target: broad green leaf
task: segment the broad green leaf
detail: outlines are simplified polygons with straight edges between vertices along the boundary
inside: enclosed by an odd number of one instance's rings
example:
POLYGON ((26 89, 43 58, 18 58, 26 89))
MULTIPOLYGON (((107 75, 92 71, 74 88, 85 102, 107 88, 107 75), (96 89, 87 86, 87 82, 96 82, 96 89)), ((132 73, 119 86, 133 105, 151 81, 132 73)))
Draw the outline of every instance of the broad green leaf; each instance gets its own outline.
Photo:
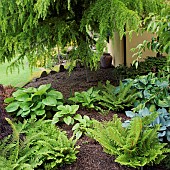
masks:
POLYGON ((44 94, 46 94, 47 90, 52 86, 49 84, 45 84, 47 85, 42 85, 37 89, 37 93, 36 91, 34 95, 40 95, 40 96, 44 94))
POLYGON ((33 111, 34 111, 38 109, 42 106, 42 102, 39 102, 39 103, 35 105, 35 106, 30 109, 33 111))
POLYGON ((91 120, 90 119, 87 115, 84 115, 83 118, 84 119, 87 121, 91 120))
POLYGON ((19 103, 18 102, 14 102, 12 103, 11 103, 5 108, 7 112, 12 112, 16 111, 19 107, 19 103))
POLYGON ((36 115, 39 115, 40 116, 45 114, 45 110, 37 110, 35 111, 36 115))
POLYGON ((82 135, 83 133, 80 131, 79 130, 76 134, 76 139, 79 139, 82 135))
POLYGON ((82 120, 82 116, 80 114, 76 114, 74 117, 75 120, 81 121, 82 120))
POLYGON ((57 113, 53 116, 52 123, 53 124, 55 124, 59 122, 59 118, 57 114, 57 113))
POLYGON ((16 99, 13 97, 9 97, 11 98, 7 98, 3 101, 6 103, 10 103, 14 101, 16 99))
POLYGON ((34 93, 38 90, 37 89, 33 87, 31 87, 24 89, 24 92, 29 93, 34 93))
POLYGON ((68 125, 70 125, 72 123, 72 119, 74 119, 69 116, 65 117, 64 117, 63 121, 68 125))
POLYGON ((17 97, 21 95, 26 94, 23 90, 19 89, 18 90, 12 93, 12 96, 16 98, 17 97))
POLYGON ((24 109, 22 110, 25 111, 30 110, 30 103, 28 102, 23 102, 21 103, 20 104, 20 108, 24 109))
POLYGON ((57 104, 57 102, 55 98, 50 96, 42 100, 42 102, 44 105, 51 106, 56 106, 57 104))
POLYGON ((71 105, 70 108, 70 114, 75 114, 78 109, 79 109, 79 105, 71 105))
POLYGON ((21 109, 17 112, 16 116, 20 116, 23 112, 23 110, 21 109))
POLYGON ((24 117, 28 116, 30 114, 30 110, 27 111, 23 112, 22 112, 21 116, 24 117))
POLYGON ((50 93, 49 91, 47 95, 50 96, 52 96, 56 98, 57 99, 63 99, 63 96, 61 92, 53 90, 50 91, 50 93))
POLYGON ((73 127, 72 129, 73 131, 79 128, 80 127, 80 123, 76 123, 73 127))

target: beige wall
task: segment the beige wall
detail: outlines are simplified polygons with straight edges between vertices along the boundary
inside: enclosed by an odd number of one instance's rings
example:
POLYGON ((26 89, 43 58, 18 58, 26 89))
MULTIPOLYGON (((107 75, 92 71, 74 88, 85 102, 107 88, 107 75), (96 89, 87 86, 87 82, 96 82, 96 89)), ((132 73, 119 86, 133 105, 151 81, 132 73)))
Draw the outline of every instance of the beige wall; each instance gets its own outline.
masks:
MULTIPOLYGON (((145 32, 141 35, 138 35, 135 33, 132 34, 132 40, 129 36, 128 34, 126 37, 126 61, 127 66, 131 66, 130 65, 133 61, 136 58, 132 58, 132 55, 135 53, 130 51, 132 47, 133 48, 134 48, 139 44, 140 44, 145 40, 151 40, 151 38, 155 35, 145 32)), ((146 49, 143 53, 142 58, 144 58, 148 56, 156 56, 156 53, 151 51, 151 50, 146 49)))
MULTIPOLYGON (((118 66, 120 64, 124 64, 124 44, 123 40, 120 40, 118 33, 114 33, 114 38, 113 40, 109 40, 109 42, 107 46, 108 50, 108 52, 112 55, 113 59, 113 64, 114 66, 118 66)), ((145 32, 141 35, 138 35, 135 33, 132 34, 132 40, 129 36, 128 34, 126 37, 126 65, 129 66, 133 62, 134 58, 132 58, 132 56, 134 53, 130 51, 132 47, 133 48, 134 48, 139 44, 140 44, 145 40, 151 40, 151 38, 155 35, 145 32)), ((145 49, 147 50, 143 52, 142 58, 144 58, 148 56, 156 56, 156 53, 151 51, 152 50, 145 49)))
POLYGON ((124 44, 122 40, 121 41, 118 33, 114 33, 114 37, 113 41, 112 39, 109 39, 109 42, 107 46, 108 48, 108 52, 112 55, 113 59, 112 65, 113 64, 114 66, 118 66, 119 64, 123 64, 124 60, 124 49, 123 51, 124 47, 124 44))

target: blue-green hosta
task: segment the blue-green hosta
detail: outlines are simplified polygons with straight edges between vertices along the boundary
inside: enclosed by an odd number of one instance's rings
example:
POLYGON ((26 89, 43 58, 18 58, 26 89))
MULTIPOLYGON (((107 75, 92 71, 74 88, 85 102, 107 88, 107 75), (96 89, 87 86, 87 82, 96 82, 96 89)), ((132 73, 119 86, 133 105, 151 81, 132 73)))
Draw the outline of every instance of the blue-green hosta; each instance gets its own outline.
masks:
MULTIPOLYGON (((166 141, 166 139, 169 143, 170 141, 170 111, 168 114, 168 112, 165 108, 161 108, 160 110, 160 108, 156 111, 154 105, 151 105, 149 109, 145 107, 144 109, 139 110, 139 112, 126 111, 126 116, 131 118, 133 119, 135 117, 146 117, 152 114, 153 112, 157 112, 158 115, 155 120, 151 122, 149 126, 151 127, 155 127, 155 125, 160 125, 160 128, 158 132, 158 137, 160 141, 166 141)), ((130 121, 131 120, 126 120, 128 121, 125 121, 123 125, 125 126, 123 127, 127 127, 129 125, 130 121)))
POLYGON ((154 73, 148 73, 150 74, 143 76, 139 76, 135 78, 137 79, 125 79, 124 81, 125 85, 127 83, 132 83, 132 85, 131 89, 136 89, 139 93, 138 97, 135 103, 134 104, 134 111, 138 111, 143 108, 148 107, 149 109, 150 105, 152 105, 154 104, 157 109, 160 108, 164 107, 168 109, 169 107, 170 109, 170 90, 169 81, 165 78, 160 77, 156 77, 154 73))

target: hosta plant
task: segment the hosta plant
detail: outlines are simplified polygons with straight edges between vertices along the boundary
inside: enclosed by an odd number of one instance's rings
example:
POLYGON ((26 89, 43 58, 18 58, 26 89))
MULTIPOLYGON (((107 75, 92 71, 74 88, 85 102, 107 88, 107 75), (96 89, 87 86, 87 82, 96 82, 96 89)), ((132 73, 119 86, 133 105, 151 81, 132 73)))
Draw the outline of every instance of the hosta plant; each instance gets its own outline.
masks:
POLYGON ((96 105, 95 104, 97 100, 97 97, 99 93, 99 90, 96 90, 92 87, 86 91, 80 92, 75 92, 75 95, 74 96, 69 98, 70 101, 72 101, 77 104, 80 104, 84 107, 91 109, 98 109, 96 105))
POLYGON ((54 124, 60 122, 58 121, 63 122, 64 122, 68 125, 73 125, 74 123, 74 117, 76 113, 79 108, 79 105, 59 105, 57 108, 58 111, 56 113, 53 117, 52 122, 54 124))
POLYGON ((75 135, 76 139, 79 139, 82 135, 87 134, 85 135, 89 135, 88 128, 92 128, 93 124, 93 120, 92 120, 86 115, 82 116, 78 114, 76 115, 75 115, 74 119, 78 122, 76 123, 75 123, 72 129, 73 131, 73 135, 75 135))
MULTIPOLYGON (((131 118, 138 117, 138 116, 141 117, 145 117, 150 115, 154 112, 156 112, 158 113, 158 115, 155 119, 155 120, 152 121, 149 126, 152 127, 154 127, 156 125, 160 125, 160 128, 158 132, 158 137, 161 142, 166 141, 170 142, 170 112, 169 114, 165 108, 161 108, 160 110, 160 108, 156 111, 155 106, 156 105, 151 105, 149 109, 145 107, 144 109, 139 110, 139 112, 126 111, 126 116, 131 118)), ((128 120, 124 122, 124 125, 125 127, 129 125, 130 121, 131 120, 128 120)))
POLYGON ((9 119, 7 119, 13 130, 13 134, 4 139, 0 141, 0 169, 12 170, 17 169, 17 170, 26 169, 30 170, 39 169, 44 169, 49 170, 56 169, 61 166, 65 164, 70 164, 76 160, 76 154, 78 151, 76 150, 75 143, 72 139, 68 139, 66 133, 60 130, 48 120, 43 120, 41 119, 37 121, 33 120, 24 121, 24 123, 17 123, 19 124, 14 123, 9 119))
POLYGON ((13 93, 11 98, 6 98, 5 101, 8 105, 6 108, 6 111, 17 116, 25 117, 36 116, 42 116, 46 115, 47 112, 52 112, 56 111, 56 107, 63 104, 63 97, 62 93, 53 89, 52 89, 50 84, 45 84, 47 85, 42 85, 37 88, 30 87, 28 88, 21 88, 17 90, 17 91, 13 93))
POLYGON ((94 128, 90 130, 89 130, 95 140, 97 140, 103 147, 105 152, 109 154, 113 155, 117 158, 114 160, 122 165, 124 165, 136 168, 142 167, 149 164, 153 164, 154 163, 159 164, 161 160, 165 158, 167 152, 170 152, 170 150, 166 149, 164 143, 160 143, 157 136, 157 131, 159 130, 159 126, 155 126, 154 128, 150 128, 148 125, 156 118, 157 114, 153 114, 144 118, 138 117, 133 118, 133 119, 130 124, 127 128, 123 127, 122 124, 121 119, 116 116, 118 115, 114 115, 113 120, 108 122, 94 122, 94 128))
POLYGON ((164 107, 166 108, 170 108, 170 89, 168 80, 165 78, 160 77, 160 78, 155 76, 155 73, 150 73, 147 75, 143 76, 139 76, 134 79, 126 79, 123 81, 125 84, 130 83, 132 83, 131 89, 136 89, 139 93, 138 97, 134 104, 134 111, 138 111, 143 108, 148 107, 154 104, 157 109, 160 108, 164 107))

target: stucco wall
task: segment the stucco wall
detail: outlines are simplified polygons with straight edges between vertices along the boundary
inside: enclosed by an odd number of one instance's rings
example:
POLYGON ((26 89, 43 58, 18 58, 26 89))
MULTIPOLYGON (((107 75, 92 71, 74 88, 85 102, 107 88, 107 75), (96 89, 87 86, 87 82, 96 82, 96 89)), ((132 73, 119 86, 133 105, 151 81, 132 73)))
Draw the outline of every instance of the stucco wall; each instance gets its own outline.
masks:
MULTIPOLYGON (((131 66, 129 65, 133 62, 134 58, 132 58, 132 56, 134 53, 130 51, 132 47, 133 48, 134 48, 139 44, 140 44, 145 40, 151 40, 151 38, 155 35, 145 32, 141 35, 138 35, 135 33, 132 34, 132 40, 129 36, 128 34, 126 37, 126 62, 127 66, 131 66)), ((156 56, 156 53, 151 51, 152 50, 145 49, 147 50, 143 52, 142 58, 144 58, 148 56, 156 56)))
MULTIPOLYGON (((120 40, 118 33, 114 33, 114 38, 112 41, 110 38, 108 45, 107 44, 108 52, 112 55, 113 59, 113 62, 112 62, 114 66, 118 66, 120 64, 124 64, 124 44, 123 40, 120 40)), ((155 35, 145 32, 141 35, 138 35, 135 33, 132 34, 132 38, 131 39, 129 35, 126 36, 126 65, 129 66, 133 62, 134 58, 132 58, 133 52, 131 52, 131 48, 135 48, 138 44, 140 44, 145 40, 151 40, 151 38, 155 35)), ((152 50, 145 49, 147 50, 143 52, 142 58, 144 58, 148 56, 156 56, 156 53, 151 51, 152 50)))

